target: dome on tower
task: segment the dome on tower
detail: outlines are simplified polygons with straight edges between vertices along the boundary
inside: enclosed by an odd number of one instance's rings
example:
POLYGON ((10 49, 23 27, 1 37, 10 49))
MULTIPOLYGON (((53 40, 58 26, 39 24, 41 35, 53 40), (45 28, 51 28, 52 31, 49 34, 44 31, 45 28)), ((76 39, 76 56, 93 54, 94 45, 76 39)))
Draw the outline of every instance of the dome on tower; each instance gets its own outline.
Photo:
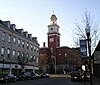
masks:
POLYGON ((57 19, 56 15, 53 14, 50 19, 52 20, 50 21, 56 21, 57 19))
POLYGON ((56 15, 52 14, 50 20, 51 18, 51 24, 57 24, 57 19, 56 15))

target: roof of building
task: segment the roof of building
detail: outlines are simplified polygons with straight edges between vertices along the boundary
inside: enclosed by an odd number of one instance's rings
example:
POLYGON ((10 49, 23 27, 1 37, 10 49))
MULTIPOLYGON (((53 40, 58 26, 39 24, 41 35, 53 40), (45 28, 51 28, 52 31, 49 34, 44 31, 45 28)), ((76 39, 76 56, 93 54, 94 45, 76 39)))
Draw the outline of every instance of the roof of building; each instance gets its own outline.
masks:
POLYGON ((4 21, 0 20, 0 26, 5 29, 12 32, 16 33, 16 34, 25 38, 39 45, 38 40, 37 42, 37 37, 32 37, 32 34, 28 34, 28 32, 23 30, 24 29, 16 29, 16 25, 14 24, 10 24, 10 21, 4 21), (9 29, 8 30, 8 28, 9 28, 9 29), (26 35, 27 35, 27 36, 26 37, 26 35))

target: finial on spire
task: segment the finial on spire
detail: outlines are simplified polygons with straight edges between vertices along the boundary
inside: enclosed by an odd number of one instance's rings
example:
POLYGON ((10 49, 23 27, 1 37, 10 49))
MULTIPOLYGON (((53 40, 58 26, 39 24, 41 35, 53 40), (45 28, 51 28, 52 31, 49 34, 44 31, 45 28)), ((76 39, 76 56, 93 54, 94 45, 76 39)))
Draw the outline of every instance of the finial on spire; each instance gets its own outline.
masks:
POLYGON ((52 10, 53 15, 54 14, 54 10, 52 10))

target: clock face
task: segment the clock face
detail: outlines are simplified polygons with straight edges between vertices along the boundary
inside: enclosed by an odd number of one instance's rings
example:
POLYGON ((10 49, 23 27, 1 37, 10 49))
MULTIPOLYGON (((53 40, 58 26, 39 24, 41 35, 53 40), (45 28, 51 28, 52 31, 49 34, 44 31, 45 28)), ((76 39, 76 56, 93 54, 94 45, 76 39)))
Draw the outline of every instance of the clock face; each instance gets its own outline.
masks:
POLYGON ((53 29, 54 28, 51 28, 51 32, 53 29))
POLYGON ((54 42, 54 38, 50 38, 50 42, 54 42))

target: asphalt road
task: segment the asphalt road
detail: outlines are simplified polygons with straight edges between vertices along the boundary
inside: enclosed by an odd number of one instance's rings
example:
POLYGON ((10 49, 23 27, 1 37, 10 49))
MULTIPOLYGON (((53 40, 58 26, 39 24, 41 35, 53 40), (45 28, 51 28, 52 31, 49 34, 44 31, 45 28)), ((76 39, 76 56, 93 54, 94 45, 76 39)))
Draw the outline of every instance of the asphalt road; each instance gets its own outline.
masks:
MULTIPOLYGON (((31 80, 21 81, 13 82, 2 84, 0 84, 1 85, 84 85, 84 82, 71 82, 69 77, 67 78, 51 78, 43 79, 31 80)), ((88 81, 85 85, 90 85, 88 81)))

